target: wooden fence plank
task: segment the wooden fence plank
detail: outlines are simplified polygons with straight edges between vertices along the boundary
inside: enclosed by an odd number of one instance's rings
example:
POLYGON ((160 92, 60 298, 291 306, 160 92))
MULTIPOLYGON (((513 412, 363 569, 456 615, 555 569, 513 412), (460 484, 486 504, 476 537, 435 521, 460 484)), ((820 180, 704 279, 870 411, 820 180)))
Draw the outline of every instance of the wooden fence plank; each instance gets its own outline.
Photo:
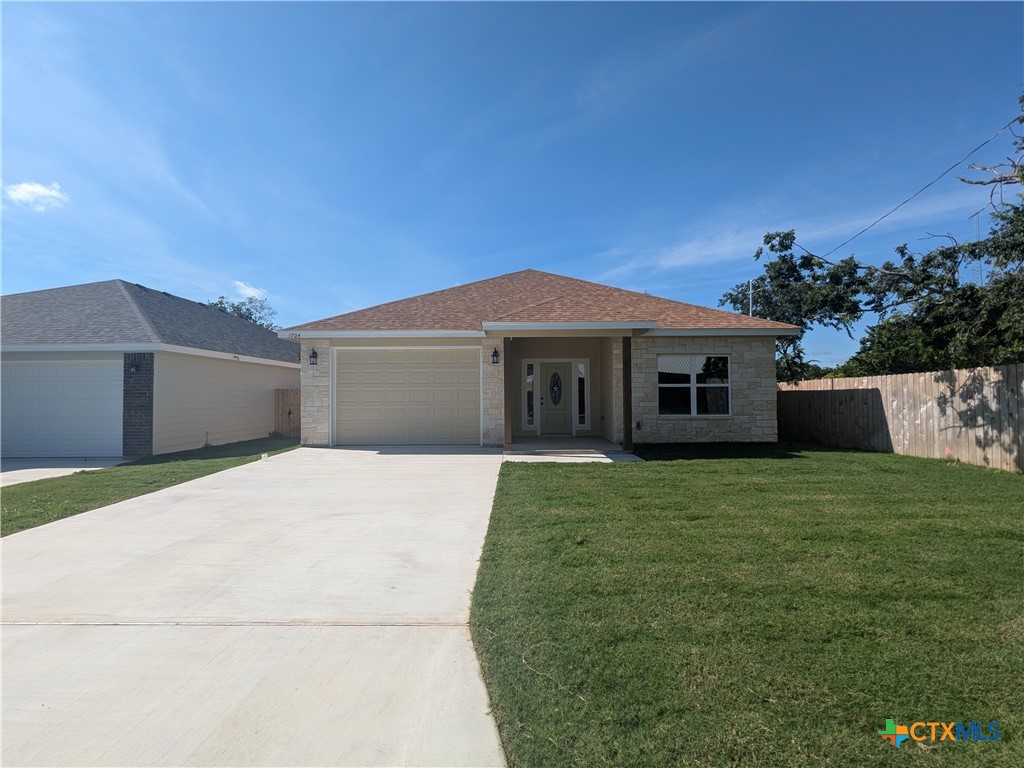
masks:
POLYGON ((779 434, 786 439, 862 449, 955 460, 1024 473, 1024 431, 1020 412, 1024 406, 1024 364, 994 368, 811 381, 779 385, 779 434))
POLYGON ((1014 386, 1015 399, 1017 402, 1017 412, 1014 421, 1014 426, 1017 431, 1017 472, 1024 472, 1024 414, 1020 413, 1024 410, 1024 362, 1014 366, 1015 372, 1016 386, 1014 386))
POLYGON ((275 389, 275 431, 287 437, 299 439, 301 428, 300 403, 300 390, 297 388, 275 389))

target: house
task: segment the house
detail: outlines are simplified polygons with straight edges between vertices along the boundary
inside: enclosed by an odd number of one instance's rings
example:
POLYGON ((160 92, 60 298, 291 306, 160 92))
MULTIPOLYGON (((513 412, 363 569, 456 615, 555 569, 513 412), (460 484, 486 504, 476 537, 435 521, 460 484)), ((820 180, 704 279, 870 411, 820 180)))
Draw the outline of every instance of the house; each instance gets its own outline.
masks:
POLYGON ((302 345, 302 443, 307 445, 440 444, 503 445, 507 450, 514 442, 545 437, 600 437, 631 449, 634 442, 776 441, 775 337, 799 333, 794 326, 689 304, 534 270, 525 270, 287 328, 279 334, 302 345))
POLYGON ((267 436, 274 428, 274 389, 299 386, 298 349, 268 330, 207 305, 120 280, 107 281, 3 296, 0 344, 2 422, 0 426, 0 454, 6 457, 113 457, 158 454, 267 436))

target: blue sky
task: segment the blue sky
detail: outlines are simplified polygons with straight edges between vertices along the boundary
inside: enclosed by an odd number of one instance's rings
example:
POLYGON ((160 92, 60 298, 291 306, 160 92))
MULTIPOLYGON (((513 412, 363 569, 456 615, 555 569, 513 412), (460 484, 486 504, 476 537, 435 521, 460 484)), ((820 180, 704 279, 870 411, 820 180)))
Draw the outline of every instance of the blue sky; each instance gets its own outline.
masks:
MULTIPOLYGON (((727 288, 760 273, 752 255, 767 230, 797 228, 799 242, 822 254, 911 194, 1013 118, 1024 80, 1024 6, 1019 3, 569 3, 350 4, 346 3, 4 3, 2 10, 3 160, 2 292, 11 293, 118 277, 198 300, 266 294, 285 326, 524 268, 542 269, 715 307, 727 288)), ((924 251, 928 232, 973 239, 986 192, 955 181, 955 172, 838 254, 881 262, 903 241, 924 251)), ((841 362, 857 347, 840 334, 815 331, 806 346, 823 363, 841 362)), ((992 163, 1011 153, 1012 137, 1006 132, 972 159, 992 163)))

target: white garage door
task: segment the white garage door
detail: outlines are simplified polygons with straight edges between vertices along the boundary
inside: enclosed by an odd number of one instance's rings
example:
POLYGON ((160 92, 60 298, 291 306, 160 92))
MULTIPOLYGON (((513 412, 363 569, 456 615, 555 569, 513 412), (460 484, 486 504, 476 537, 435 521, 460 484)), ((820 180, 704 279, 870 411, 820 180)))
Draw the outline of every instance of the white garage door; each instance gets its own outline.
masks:
POLYGON ((4 361, 0 372, 2 413, 0 453, 5 457, 118 457, 122 455, 122 419, 123 363, 119 360, 102 362, 19 362, 4 361))
POLYGON ((340 445, 480 444, 480 349, 451 349, 337 350, 335 384, 336 389, 334 443, 340 445))

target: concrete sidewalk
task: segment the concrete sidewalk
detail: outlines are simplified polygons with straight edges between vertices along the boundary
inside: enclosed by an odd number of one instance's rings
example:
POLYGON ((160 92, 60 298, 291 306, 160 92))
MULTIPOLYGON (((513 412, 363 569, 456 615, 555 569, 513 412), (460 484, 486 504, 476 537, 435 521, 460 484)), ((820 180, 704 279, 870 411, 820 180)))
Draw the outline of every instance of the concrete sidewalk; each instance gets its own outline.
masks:
POLYGON ((32 459, 3 458, 0 462, 0 486, 5 487, 30 481, 73 474, 82 471, 91 471, 117 465, 126 460, 122 458, 78 458, 32 459))
POLYGON ((501 459, 497 451, 389 453, 362 451, 301 449, 7 537, 3 545, 3 765, 198 765, 501 766, 505 762, 467 627, 469 601, 501 459))

